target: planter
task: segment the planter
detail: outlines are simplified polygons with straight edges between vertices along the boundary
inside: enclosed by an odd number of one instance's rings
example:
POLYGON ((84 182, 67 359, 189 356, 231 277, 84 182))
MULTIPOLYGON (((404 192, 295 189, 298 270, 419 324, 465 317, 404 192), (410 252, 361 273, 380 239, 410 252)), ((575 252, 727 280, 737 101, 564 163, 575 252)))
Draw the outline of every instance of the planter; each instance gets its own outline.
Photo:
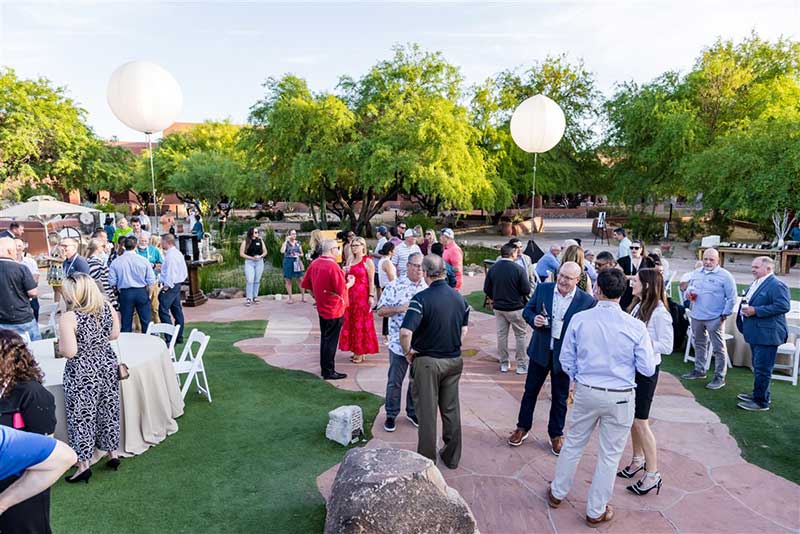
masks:
POLYGON ((506 237, 512 236, 513 232, 513 224, 509 221, 501 221, 499 224, 499 228, 500 234, 506 237))

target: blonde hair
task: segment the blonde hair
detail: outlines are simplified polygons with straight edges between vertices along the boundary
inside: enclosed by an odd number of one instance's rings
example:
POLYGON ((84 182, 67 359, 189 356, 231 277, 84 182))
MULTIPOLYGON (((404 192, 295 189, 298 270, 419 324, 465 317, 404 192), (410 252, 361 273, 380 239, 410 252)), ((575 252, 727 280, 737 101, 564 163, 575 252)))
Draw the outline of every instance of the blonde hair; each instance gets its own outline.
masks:
POLYGON ((434 229, 430 229, 425 231, 426 235, 428 233, 430 233, 432 237, 431 244, 433 243, 437 243, 438 242, 437 239, 436 231, 434 229))
POLYGON ((159 248, 161 248, 161 243, 162 239, 160 235, 154 234, 152 234, 149 241, 149 245, 159 248))
POLYGON ((101 239, 97 238, 92 238, 89 242, 87 248, 87 256, 93 256, 96 252, 104 250, 104 245, 101 239))
POLYGON ((584 253, 580 246, 576 245, 569 245, 564 252, 561 259, 561 264, 571 261, 577 263, 580 267, 582 272, 584 265, 584 253))
POLYGON ((309 245, 309 249, 313 252, 317 245, 322 245, 323 238, 321 230, 315 229, 310 233, 309 245))
POLYGON ((357 236, 351 241, 351 245, 356 243, 361 244, 364 248, 363 255, 367 255, 367 248, 366 242, 364 238, 359 236, 357 236))
POLYGON ((104 295, 93 278, 83 273, 77 273, 66 278, 63 283, 61 290, 64 297, 71 310, 96 315, 100 315, 103 311, 106 304, 106 300, 104 295))

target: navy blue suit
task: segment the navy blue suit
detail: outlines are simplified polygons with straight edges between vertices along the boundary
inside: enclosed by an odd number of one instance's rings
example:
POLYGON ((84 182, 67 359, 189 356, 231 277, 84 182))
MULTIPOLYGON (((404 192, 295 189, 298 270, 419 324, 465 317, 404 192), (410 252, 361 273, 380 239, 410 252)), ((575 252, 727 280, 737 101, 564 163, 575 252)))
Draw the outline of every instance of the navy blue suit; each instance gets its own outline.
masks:
POLYGON ((576 313, 592 308, 595 304, 594 297, 577 288, 574 297, 564 316, 561 336, 554 341, 552 351, 550 345, 552 336, 550 325, 540 328, 534 327, 534 319, 544 308, 552 324, 553 295, 556 288, 556 283, 542 283, 537 286, 533 295, 523 311, 523 317, 528 324, 533 327, 533 334, 527 351, 530 361, 525 387, 518 418, 517 427, 528 431, 532 426, 533 413, 537 397, 548 374, 551 378, 552 398, 548 428, 548 433, 551 438, 562 436, 566 417, 569 388, 569 376, 561 370, 559 358, 563 336, 571 319, 576 313))
POLYGON ((790 310, 790 292, 787 286, 773 275, 764 280, 751 297, 748 305, 755 308, 756 316, 746 318, 737 312, 736 323, 737 327, 751 348, 754 377, 753 400, 762 407, 768 406, 770 399, 769 387, 778 347, 788 339, 788 330, 785 316, 790 310))

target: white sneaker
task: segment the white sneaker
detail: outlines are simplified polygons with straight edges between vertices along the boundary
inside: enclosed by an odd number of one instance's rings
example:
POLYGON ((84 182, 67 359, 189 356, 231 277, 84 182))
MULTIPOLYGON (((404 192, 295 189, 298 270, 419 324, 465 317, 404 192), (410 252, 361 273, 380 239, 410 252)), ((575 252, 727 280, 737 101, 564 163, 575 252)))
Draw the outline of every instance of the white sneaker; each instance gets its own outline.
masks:
POLYGON ((523 375, 527 374, 528 370, 527 365, 517 365, 516 372, 517 375, 523 375))
POLYGON ((500 371, 504 373, 508 372, 509 370, 509 363, 507 362, 502 362, 500 366, 500 371))

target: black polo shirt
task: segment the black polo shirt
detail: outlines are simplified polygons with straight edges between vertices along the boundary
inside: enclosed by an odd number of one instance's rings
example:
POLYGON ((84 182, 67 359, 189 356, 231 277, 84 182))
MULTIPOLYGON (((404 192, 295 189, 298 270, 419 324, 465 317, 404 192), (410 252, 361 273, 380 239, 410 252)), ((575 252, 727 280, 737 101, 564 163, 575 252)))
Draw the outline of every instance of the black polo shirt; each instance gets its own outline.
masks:
POLYGON ((0 258, 0 298, 0 324, 23 324, 33 321, 34 317, 27 292, 37 286, 29 269, 24 265, 8 258, 0 258))
POLYGON ((449 287, 445 280, 437 280, 426 289, 418 293, 411 299, 401 327, 413 331, 411 345, 412 349, 421 355, 437 358, 453 358, 461 356, 461 328, 468 325, 469 306, 459 292, 449 287))

